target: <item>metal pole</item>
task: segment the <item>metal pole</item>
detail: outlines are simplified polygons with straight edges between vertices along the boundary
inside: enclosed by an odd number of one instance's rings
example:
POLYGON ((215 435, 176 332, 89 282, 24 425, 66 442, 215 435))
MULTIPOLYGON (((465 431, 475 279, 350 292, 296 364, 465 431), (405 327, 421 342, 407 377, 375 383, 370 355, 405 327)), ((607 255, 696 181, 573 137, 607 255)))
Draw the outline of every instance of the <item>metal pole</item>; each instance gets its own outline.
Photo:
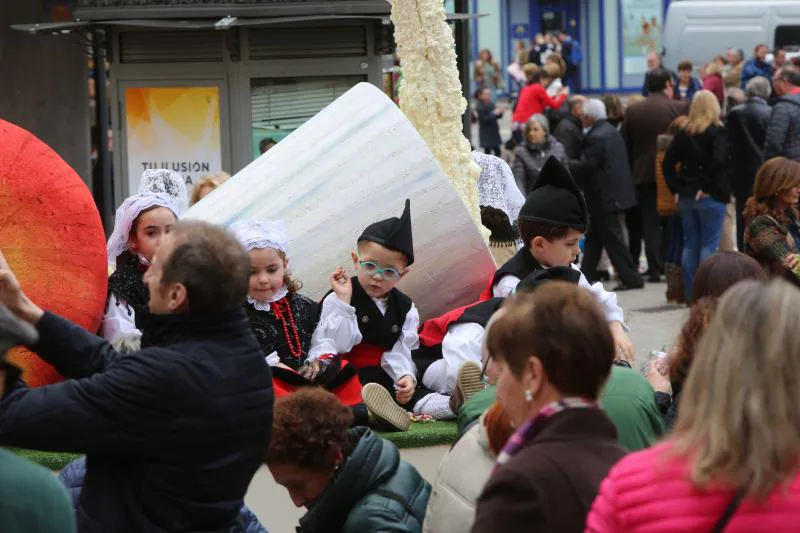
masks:
MULTIPOLYGON (((463 94, 467 100, 467 108, 463 118, 463 131, 466 138, 471 141, 471 120, 470 69, 470 59, 471 47, 469 26, 470 22, 469 19, 461 20, 455 22, 455 39, 457 60, 463 94)), ((469 14, 469 0, 455 0, 455 14, 469 14)))
POLYGON ((93 181, 92 186, 94 198, 101 216, 101 220, 108 236, 113 229, 114 219, 114 208, 112 174, 112 156, 109 150, 108 133, 110 126, 110 118, 107 85, 106 60, 107 56, 106 49, 106 34, 104 30, 97 30, 92 37, 92 44, 94 60, 95 93, 96 101, 96 134, 97 157, 96 170, 93 174, 93 181))

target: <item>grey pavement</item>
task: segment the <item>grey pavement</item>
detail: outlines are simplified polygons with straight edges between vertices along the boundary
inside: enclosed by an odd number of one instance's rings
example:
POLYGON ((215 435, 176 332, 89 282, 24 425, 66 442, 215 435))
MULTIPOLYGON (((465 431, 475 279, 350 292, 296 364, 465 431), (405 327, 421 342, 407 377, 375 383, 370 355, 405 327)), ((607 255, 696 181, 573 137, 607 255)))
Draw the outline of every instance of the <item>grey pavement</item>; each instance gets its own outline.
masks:
MULTIPOLYGON (((619 302, 626 314, 626 319, 631 329, 629 334, 637 352, 637 366, 643 365, 652 350, 659 350, 673 343, 686 313, 685 307, 667 305, 664 295, 666 284, 647 284, 645 289, 618 293, 619 302)), ((295 507, 282 487, 276 485, 266 468, 262 468, 254 478, 245 500, 247 505, 254 511, 270 533, 294 532, 299 519, 306 511, 295 507)), ((426 479, 432 482, 435 478, 440 460, 449 449, 446 445, 437 447, 401 450, 401 457, 415 466, 426 479)))

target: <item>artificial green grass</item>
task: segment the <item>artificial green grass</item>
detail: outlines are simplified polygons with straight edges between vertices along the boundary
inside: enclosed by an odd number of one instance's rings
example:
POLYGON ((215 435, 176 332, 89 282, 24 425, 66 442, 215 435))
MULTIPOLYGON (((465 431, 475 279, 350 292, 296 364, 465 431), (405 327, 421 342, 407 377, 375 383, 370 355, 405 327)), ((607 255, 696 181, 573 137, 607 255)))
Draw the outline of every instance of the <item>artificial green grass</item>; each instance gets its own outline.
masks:
MULTIPOLYGON (((457 424, 452 421, 433 421, 425 423, 412 422, 409 430, 405 432, 379 433, 381 437, 393 442, 399 448, 415 448, 453 444, 457 437, 457 424)), ((78 454, 49 452, 21 449, 11 449, 14 453, 53 471, 60 471, 69 463, 82 456, 78 454)))
POLYGON ((430 421, 432 422, 421 423, 413 422, 407 432, 379 432, 379 436, 392 442, 399 448, 415 448, 442 445, 451 445, 456 441, 458 432, 456 421, 430 421))
POLYGON ((65 453, 45 452, 33 450, 17 449, 11 449, 14 453, 44 467, 54 471, 59 471, 64 468, 67 464, 80 457, 80 454, 65 453))

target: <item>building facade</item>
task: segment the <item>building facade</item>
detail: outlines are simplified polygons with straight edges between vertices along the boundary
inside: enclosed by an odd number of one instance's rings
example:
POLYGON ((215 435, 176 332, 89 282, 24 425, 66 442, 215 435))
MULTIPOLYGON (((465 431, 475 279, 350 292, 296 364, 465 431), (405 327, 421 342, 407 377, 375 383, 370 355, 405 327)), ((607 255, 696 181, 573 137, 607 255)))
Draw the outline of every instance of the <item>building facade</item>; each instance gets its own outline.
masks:
POLYGON ((646 54, 649 49, 661 47, 660 38, 669 0, 472 0, 471 11, 487 15, 472 22, 472 53, 474 58, 481 49, 489 49, 504 69, 514 60, 517 43, 522 40, 528 45, 537 33, 565 31, 580 42, 583 53, 580 75, 582 92, 591 93, 622 92, 639 92, 646 69, 646 54))

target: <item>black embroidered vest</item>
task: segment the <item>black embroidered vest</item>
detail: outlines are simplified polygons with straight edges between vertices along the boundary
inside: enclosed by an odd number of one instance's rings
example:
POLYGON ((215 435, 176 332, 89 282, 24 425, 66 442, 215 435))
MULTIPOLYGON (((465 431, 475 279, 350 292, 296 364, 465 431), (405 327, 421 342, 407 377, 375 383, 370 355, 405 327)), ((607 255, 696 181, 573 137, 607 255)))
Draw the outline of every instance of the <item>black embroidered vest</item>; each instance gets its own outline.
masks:
POLYGON ((271 305, 270 311, 259 311, 250 303, 245 303, 245 310, 249 318, 252 329, 266 356, 276 351, 282 363, 297 371, 307 359, 310 348, 312 336, 320 319, 321 305, 299 294, 289 293, 285 299, 289 305, 302 349, 302 355, 298 358, 293 355, 286 337, 287 331, 294 342, 291 324, 287 319, 285 332, 283 322, 277 318, 273 311, 275 305, 271 305))
POLYGON ((391 349, 400 337, 406 317, 412 306, 412 300, 398 289, 394 288, 390 291, 387 297, 387 309, 385 315, 381 314, 380 310, 377 305, 362 288, 356 276, 352 280, 353 292, 350 305, 355 308, 358 326, 363 338, 362 342, 375 345, 387 350, 391 349))
POLYGON ((531 253, 527 248, 523 247, 509 260, 500 268, 496 271, 492 280, 491 287, 493 287, 504 277, 508 275, 512 275, 522 280, 537 270, 544 268, 533 257, 531 253))
POLYGON ((114 295, 117 299, 123 301, 135 314, 135 320, 137 328, 141 329, 139 317, 149 311, 149 291, 143 280, 146 267, 142 265, 137 256, 125 250, 116 260, 116 269, 109 279, 109 293, 114 295))

